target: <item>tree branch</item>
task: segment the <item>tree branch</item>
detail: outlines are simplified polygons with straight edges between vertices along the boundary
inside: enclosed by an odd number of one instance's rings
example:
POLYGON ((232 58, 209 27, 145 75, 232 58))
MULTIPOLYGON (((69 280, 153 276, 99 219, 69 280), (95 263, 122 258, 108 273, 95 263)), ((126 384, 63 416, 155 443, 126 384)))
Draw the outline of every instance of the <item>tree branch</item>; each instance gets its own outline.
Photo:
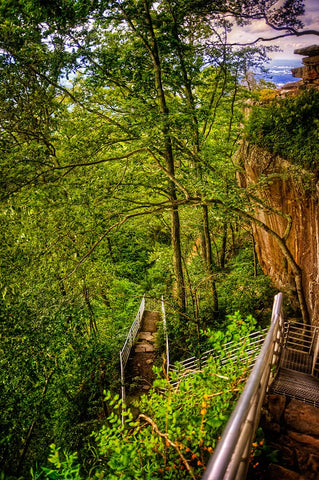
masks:
MULTIPOLYGON (((130 152, 124 155, 107 158, 102 159, 90 162, 84 162, 62 166, 54 166, 51 170, 60 170, 68 169, 78 167, 82 167, 96 165, 113 161, 127 159, 132 156, 138 153, 145 151, 149 151, 149 149, 144 147, 137 149, 130 152)), ((47 172, 51 171, 49 170, 47 172)))
POLYGON ((268 38, 264 37, 259 37, 253 41, 245 43, 232 43, 228 45, 231 46, 250 46, 262 41, 263 42, 269 42, 283 38, 294 36, 312 35, 316 35, 319 36, 319 31, 317 30, 306 30, 301 32, 297 32, 299 31, 293 29, 289 29, 289 32, 288 32, 271 37, 268 38))
POLYGON ((147 149, 154 159, 159 168, 167 175, 170 179, 184 194, 187 200, 190 199, 190 195, 188 191, 186 190, 176 178, 175 175, 171 174, 165 167, 164 168, 158 159, 152 151, 150 148, 147 149))
POLYGON ((160 437, 165 438, 165 441, 176 450, 181 459, 193 480, 197 480, 193 473, 192 469, 188 462, 181 452, 179 446, 168 438, 168 434, 160 432, 160 431, 156 423, 149 417, 143 414, 139 414, 139 419, 143 419, 152 426, 152 427, 155 431, 160 437))
POLYGON ((98 246, 107 236, 114 228, 119 227, 131 219, 139 216, 146 215, 163 212, 167 208, 171 208, 171 203, 164 207, 159 207, 152 210, 138 212, 126 215, 124 218, 109 227, 99 238, 93 245, 90 249, 81 259, 74 268, 65 278, 68 278, 76 272, 78 268, 82 265, 98 246))

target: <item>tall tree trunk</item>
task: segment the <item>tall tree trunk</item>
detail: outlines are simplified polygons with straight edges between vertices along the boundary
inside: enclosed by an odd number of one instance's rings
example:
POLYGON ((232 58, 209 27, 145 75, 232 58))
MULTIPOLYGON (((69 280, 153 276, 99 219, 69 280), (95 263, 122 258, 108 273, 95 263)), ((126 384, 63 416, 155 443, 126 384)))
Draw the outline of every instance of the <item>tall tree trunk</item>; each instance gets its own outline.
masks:
POLYGON ((213 304, 213 310, 214 318, 217 318, 218 314, 218 297, 217 292, 214 275, 213 263, 211 243, 209 223, 208 210, 207 205, 203 205, 203 232, 205 241, 203 243, 203 247, 204 245, 206 250, 205 254, 206 270, 209 277, 209 283, 211 287, 213 304))
POLYGON ((146 44, 144 38, 143 40, 151 56, 153 64, 155 81, 160 117, 161 127, 164 140, 164 153, 166 168, 170 176, 168 183, 170 201, 172 205, 171 216, 171 236, 173 251, 173 259, 174 271, 176 279, 178 299, 179 307, 183 313, 186 309, 186 304, 185 283, 182 265, 181 243, 180 236, 180 223, 178 207, 176 204, 177 197, 175 184, 171 179, 175 174, 175 164, 169 122, 169 110, 167 106, 165 94, 162 81, 162 73, 159 53, 156 36, 154 30, 148 2, 147 0, 144 3, 145 12, 151 40, 150 44, 146 44))
POLYGON ((89 291, 86 284, 85 279, 83 279, 83 295, 88 309, 90 321, 89 328, 90 326, 90 332, 96 335, 98 330, 94 313, 90 300, 89 291))
POLYGON ((173 257, 174 271, 176 279, 178 300, 179 306, 182 312, 186 312, 186 298, 185 283, 182 265, 182 258, 180 236, 180 224, 179 213, 176 206, 171 209, 171 235, 173 251, 173 257))
POLYGON ((227 238, 227 229, 228 227, 226 222, 224 222, 223 227, 222 245, 220 257, 220 265, 223 270, 225 267, 226 254, 227 238))

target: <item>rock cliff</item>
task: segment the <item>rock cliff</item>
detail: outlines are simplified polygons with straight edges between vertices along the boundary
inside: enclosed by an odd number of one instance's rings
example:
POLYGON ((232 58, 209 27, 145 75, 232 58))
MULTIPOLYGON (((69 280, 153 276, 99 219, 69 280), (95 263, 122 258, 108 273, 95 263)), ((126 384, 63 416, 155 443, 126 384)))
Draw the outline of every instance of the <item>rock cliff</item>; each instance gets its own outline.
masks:
POLYGON ((302 89, 311 87, 319 90, 319 45, 312 45, 307 47, 295 50, 294 52, 295 54, 305 56, 302 60, 303 66, 292 69, 292 75, 297 78, 302 78, 298 81, 293 83, 288 83, 281 88, 278 92, 280 96, 284 96, 291 93, 295 94, 302 89))
MULTIPOLYGON (((309 314, 312 324, 319 324, 319 183, 318 176, 288 161, 257 146, 244 142, 237 155, 238 163, 241 168, 239 179, 239 184, 248 190, 252 195, 261 199, 263 205, 255 203, 255 218, 259 219, 274 232, 283 238, 288 233, 285 243, 289 250, 295 262, 301 268, 302 282, 302 290, 300 286, 300 274, 298 280, 293 272, 291 264, 283 254, 277 239, 262 228, 253 225, 256 249, 260 264, 265 274, 269 276, 277 288, 292 294, 291 298, 296 297, 296 279, 299 284, 299 291, 303 290, 309 314), (290 231, 286 231, 291 218, 290 231)), ((302 60, 303 66, 292 70, 293 76, 302 79, 297 82, 287 84, 275 92, 277 97, 296 96, 308 89, 319 90, 319 45, 313 45, 295 51, 296 54, 305 56, 302 60)))
POLYGON ((266 443, 270 449, 277 452, 277 460, 281 464, 268 464, 267 473, 266 478, 270 480, 317 480, 319 477, 319 409, 313 406, 294 399, 290 400, 281 395, 268 395, 263 408, 261 420, 261 425, 265 435, 266 443))
MULTIPOLYGON (((286 243, 294 259, 302 270, 302 281, 305 297, 312 323, 319 324, 319 182, 314 175, 291 164, 287 161, 256 146, 243 143, 238 153, 238 159, 242 168, 239 178, 240 184, 260 198, 272 211, 264 207, 256 206, 254 215, 282 237, 285 232, 288 221, 287 216, 291 217, 291 228, 286 243)), ((284 257, 278 243, 274 237, 261 228, 253 225, 256 249, 260 264, 265 274, 269 275, 276 287, 281 290, 295 293, 295 284, 291 269, 284 257)))

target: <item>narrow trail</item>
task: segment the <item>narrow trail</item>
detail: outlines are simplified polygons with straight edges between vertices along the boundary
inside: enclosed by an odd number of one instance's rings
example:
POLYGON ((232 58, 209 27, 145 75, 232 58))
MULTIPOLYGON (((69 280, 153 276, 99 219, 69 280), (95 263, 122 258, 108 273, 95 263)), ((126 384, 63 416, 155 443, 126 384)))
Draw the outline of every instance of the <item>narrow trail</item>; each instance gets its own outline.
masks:
POLYGON ((137 397, 143 393, 146 393, 151 387, 154 379, 153 366, 157 356, 156 341, 156 336, 159 322, 161 319, 159 312, 145 310, 143 316, 141 326, 137 339, 137 341, 131 352, 127 365, 126 383, 129 396, 137 397))

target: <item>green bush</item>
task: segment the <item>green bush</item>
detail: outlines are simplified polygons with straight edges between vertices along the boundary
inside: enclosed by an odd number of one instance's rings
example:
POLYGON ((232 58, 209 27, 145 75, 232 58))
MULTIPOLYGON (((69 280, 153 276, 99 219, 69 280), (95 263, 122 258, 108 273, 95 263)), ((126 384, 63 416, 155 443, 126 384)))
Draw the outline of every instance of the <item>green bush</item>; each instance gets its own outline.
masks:
MULTIPOLYGON (((82 478, 114 480, 120 478, 127 480, 144 479, 197 479, 201 478, 211 455, 240 394, 244 386, 249 371, 243 355, 241 362, 235 362, 231 359, 223 364, 217 357, 209 360, 207 365, 194 375, 172 373, 172 380, 177 380, 177 385, 170 384, 163 376, 160 368, 155 368, 157 376, 150 394, 142 397, 136 404, 139 414, 135 419, 129 408, 124 408, 118 394, 113 397, 109 391, 104 399, 108 404, 109 415, 99 432, 93 435, 94 439, 89 448, 92 456, 89 469, 79 467, 77 455, 65 452, 61 455, 55 446, 51 446, 50 465, 39 469, 33 475, 33 480, 42 478, 75 480, 82 478)), ((223 359, 227 354, 223 347, 226 341, 232 340, 245 351, 242 336, 254 330, 256 322, 251 316, 244 320, 238 313, 228 319, 228 325, 224 332, 215 332, 207 331, 206 336, 223 359)))
POLYGON ((314 171, 318 171, 319 133, 318 129, 319 121, 319 91, 312 89, 307 89, 299 95, 275 100, 267 104, 255 106, 250 117, 246 130, 247 138, 249 142, 257 145, 283 157, 303 167, 314 171))

